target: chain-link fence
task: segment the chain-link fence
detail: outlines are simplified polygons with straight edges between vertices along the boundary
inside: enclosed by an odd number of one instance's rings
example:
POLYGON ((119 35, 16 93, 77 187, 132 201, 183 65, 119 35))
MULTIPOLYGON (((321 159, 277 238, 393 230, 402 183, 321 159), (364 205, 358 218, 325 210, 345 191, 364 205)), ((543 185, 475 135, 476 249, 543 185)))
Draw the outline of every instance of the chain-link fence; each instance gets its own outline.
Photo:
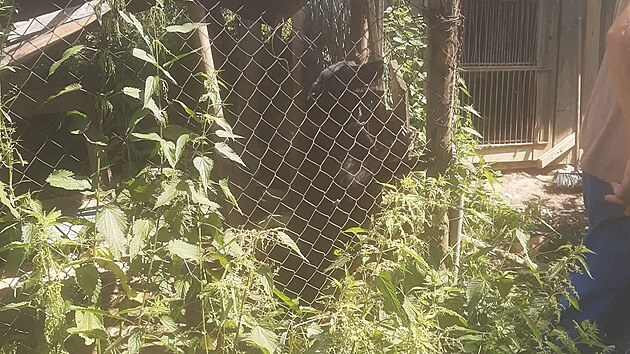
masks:
MULTIPOLYGON (((115 200, 122 205, 146 197, 153 185, 134 186, 152 173, 173 176, 153 202, 157 225, 170 215, 182 187, 179 169, 187 156, 200 185, 186 190, 187 196, 202 208, 223 207, 224 224, 237 230, 281 230, 281 242, 257 245, 257 256, 271 262, 278 288, 289 297, 299 296, 304 304, 314 304, 319 296, 331 292, 329 279, 351 266, 355 237, 369 227, 370 217, 379 209, 381 192, 398 176, 424 167, 419 153, 424 135, 412 127, 421 125, 423 27, 418 8, 403 1, 245 1, 157 2, 111 0, 34 2, 17 0, 2 7, 2 58, 0 64, 2 108, 2 207, 5 236, 17 226, 8 222, 26 195, 41 201, 41 216, 56 209, 69 219, 54 224, 63 247, 86 251, 76 245, 94 230, 80 220, 94 221, 115 259, 134 259, 134 235, 138 220, 129 220, 129 245, 115 246, 116 240, 101 230, 98 214, 108 197, 99 190, 127 191, 115 200), (193 147, 190 157, 184 147, 193 147)), ((22 224, 14 237, 1 238, 0 305, 21 303, 30 297, 18 289, 33 273, 33 254, 13 253, 16 242, 23 242, 29 233, 22 224)), ((0 334, 29 334, 29 328, 18 328, 17 316, 0 319, 0 334)), ((127 291, 125 282, 116 274, 121 290, 110 283, 113 293, 127 291)), ((172 216, 184 225, 188 214, 172 216)), ((162 235, 156 237, 181 238, 179 234, 162 235)), ((124 269, 100 266, 109 272, 124 269)))

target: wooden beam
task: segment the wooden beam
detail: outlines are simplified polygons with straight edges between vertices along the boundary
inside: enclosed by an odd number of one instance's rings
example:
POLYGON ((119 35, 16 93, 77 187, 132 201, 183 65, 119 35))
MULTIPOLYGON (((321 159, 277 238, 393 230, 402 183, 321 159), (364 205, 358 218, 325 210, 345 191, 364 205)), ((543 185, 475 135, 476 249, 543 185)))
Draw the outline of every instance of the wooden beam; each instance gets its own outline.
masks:
POLYGON ((572 133, 557 144, 551 149, 539 157, 537 161, 537 166, 539 169, 543 169, 557 160, 567 153, 571 151, 574 147, 576 142, 576 133, 572 133))
POLYGON ((541 42, 539 48, 539 52, 540 64, 544 70, 538 72, 539 78, 537 81, 537 96, 536 119, 534 129, 534 143, 542 142, 552 140, 551 134, 556 114, 555 109, 556 95, 551 93, 555 93, 557 86, 557 75, 559 36, 559 29, 558 22, 560 19, 560 0, 546 0, 540 1, 539 8, 542 17, 540 34, 541 42))
MULTIPOLYGON (((66 10, 73 7, 85 5, 86 0, 14 0, 15 4, 20 11, 13 16, 14 21, 22 21, 61 10, 66 10)), ((155 4, 155 0, 125 0, 127 10, 131 12, 138 12, 146 10, 155 4)), ((99 1, 92 1, 93 3, 97 3, 99 1)))
POLYGON ((578 0, 561 0, 561 6, 560 17, 561 21, 560 28, 558 64, 558 68, 556 106, 556 119, 553 134, 552 142, 554 145, 576 131, 576 119, 578 112, 579 78, 580 72, 578 67, 579 60, 576 48, 579 46, 579 20, 578 0))
POLYGON ((601 31, 602 0, 587 0, 586 19, 583 52, 583 65, 582 88, 582 112, 584 112, 590 96, 592 92, 599 69, 600 65, 599 55, 601 43, 600 44, 601 31))
POLYGON ((357 63, 362 63, 366 62, 368 58, 367 39, 368 34, 367 29, 366 6, 366 0, 350 0, 350 19, 349 24, 350 30, 350 34, 346 42, 347 60, 353 61, 357 63))
MULTIPOLYGON (((215 101, 211 113, 219 117, 224 117, 223 106, 223 101, 221 98, 221 94, 217 76, 217 72, 214 57, 212 51, 212 39, 207 25, 198 27, 194 34, 194 41, 200 50, 199 54, 201 60, 199 64, 201 71, 207 74, 210 81, 210 90, 212 91, 215 101)), ((208 15, 207 10, 202 6, 193 3, 189 5, 189 12, 190 20, 197 23, 201 23, 208 22, 206 18, 208 15)))
POLYGON ((63 24, 38 35, 34 38, 22 41, 9 46, 2 52, 3 57, 0 60, 0 66, 11 65, 15 65, 19 63, 30 59, 39 54, 43 54, 47 48, 51 47, 61 42, 65 43, 72 42, 79 37, 82 31, 96 22, 98 16, 93 15, 74 21, 63 24))
POLYGON ((369 60, 379 60, 383 58, 384 32, 383 24, 384 8, 383 0, 368 0, 367 14, 368 30, 368 38, 369 60))

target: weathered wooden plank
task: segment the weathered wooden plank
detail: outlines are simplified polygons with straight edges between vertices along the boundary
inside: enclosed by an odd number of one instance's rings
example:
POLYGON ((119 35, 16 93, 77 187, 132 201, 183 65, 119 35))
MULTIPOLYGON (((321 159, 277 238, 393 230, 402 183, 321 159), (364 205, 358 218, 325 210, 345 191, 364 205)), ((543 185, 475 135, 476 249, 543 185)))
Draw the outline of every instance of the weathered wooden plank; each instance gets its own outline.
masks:
POLYGON ((347 59, 356 62, 363 62, 367 61, 368 55, 367 56, 368 38, 366 11, 366 0, 350 0, 350 21, 349 25, 350 29, 350 35, 347 39, 346 45, 347 59))
POLYGON ((48 31, 38 35, 34 38, 19 42, 9 46, 2 52, 2 58, 0 61, 0 66, 9 65, 13 65, 22 62, 42 53, 47 49, 61 42, 65 43, 72 42, 71 38, 78 37, 81 32, 96 22, 98 16, 93 15, 60 25, 48 31))
POLYGON ((571 151, 575 146, 577 133, 573 133, 568 136, 558 143, 550 150, 541 155, 537 160, 538 168, 542 169, 548 166, 559 159, 564 155, 571 151))
MULTIPOLYGON (((493 163, 506 162, 512 162, 535 161, 534 156, 536 155, 540 156, 546 151, 546 144, 526 144, 517 146, 510 145, 486 147, 479 150, 480 155, 484 157, 484 161, 493 163)), ((473 161, 478 163, 478 158, 473 161)))
MULTIPOLYGON (((199 54, 201 60, 199 64, 202 71, 208 75, 210 82, 210 90, 213 92, 215 100, 211 113, 219 117, 224 117, 223 106, 223 102, 218 81, 216 67, 212 49, 212 40, 207 25, 198 28, 195 32, 194 41, 196 46, 200 49, 199 54)), ((197 23, 203 23, 207 21, 208 14, 206 9, 202 6, 195 4, 189 4, 189 12, 190 20, 197 23)))
POLYGON ((368 0, 368 7, 367 14, 369 38, 369 60, 378 60, 383 58, 384 32, 383 26, 384 6, 383 0, 368 0))
POLYGON ((579 78, 580 70, 578 69, 580 52, 578 51, 580 47, 579 43, 580 31, 578 19, 579 15, 579 5, 578 0, 561 0, 559 44, 557 85, 556 106, 556 118, 554 128, 552 141, 554 146, 575 131, 578 112, 579 84, 579 78))
POLYGON ((592 92, 599 68, 600 64, 600 59, 599 55, 601 48, 601 26, 602 0, 588 0, 587 4, 585 24, 584 44, 583 49, 583 57, 582 94, 582 111, 583 113, 592 92))
MULTIPOLYGON (((558 47, 559 43, 558 22, 560 19, 560 0, 546 0, 540 2, 539 8, 541 21, 539 53, 540 63, 538 64, 546 70, 539 72, 537 84, 537 105, 536 120, 534 130, 535 142, 550 141, 552 125, 555 120, 555 94, 549 94, 556 92, 557 83, 558 47)), ((532 160, 536 157, 532 155, 532 160)))

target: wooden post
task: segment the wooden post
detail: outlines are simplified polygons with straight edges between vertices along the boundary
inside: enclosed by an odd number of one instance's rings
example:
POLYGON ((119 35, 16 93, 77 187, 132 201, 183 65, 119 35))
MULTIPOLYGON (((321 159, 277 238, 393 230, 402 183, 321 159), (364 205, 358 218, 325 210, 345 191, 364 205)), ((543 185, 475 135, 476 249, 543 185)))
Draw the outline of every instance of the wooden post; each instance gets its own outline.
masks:
MULTIPOLYGON (((210 81, 210 85, 216 99, 211 113, 219 117, 224 117, 223 108, 220 92, 215 63, 212 51, 212 44, 209 31, 207 26, 200 26, 195 32, 195 41, 199 46, 201 59, 200 66, 202 71, 208 74, 210 81)), ((191 20, 198 23, 203 23, 206 21, 207 11, 203 6, 192 4, 189 7, 189 15, 191 20)))
POLYGON ((585 112, 586 105, 592 92, 597 75, 599 70, 600 62, 598 53, 600 52, 600 34, 601 26, 602 4, 602 0, 588 0, 587 2, 586 25, 583 52, 582 54, 584 59, 583 64, 582 93, 582 112, 585 112))
POLYGON ((383 0, 368 0, 368 4, 369 4, 367 12, 369 53, 369 60, 378 60, 383 58, 383 51, 384 31, 383 27, 384 5, 383 0))
POLYGON ((357 63, 363 63, 367 61, 368 57, 368 37, 368 27, 366 15, 366 0, 350 0, 350 11, 351 15, 350 20, 350 35, 346 43, 347 53, 347 60, 354 61, 357 63))
MULTIPOLYGON (((444 176, 452 160, 453 154, 453 131, 454 113, 457 91, 456 83, 459 49, 459 30, 461 18, 460 0, 427 0, 426 14, 428 33, 428 48, 426 61, 428 66, 427 87, 427 123, 426 127, 427 143, 427 148, 434 159, 427 172, 429 176, 437 178, 444 176)), ((433 218, 431 227, 428 231, 429 242, 431 243, 433 253, 432 260, 434 265, 438 265, 449 248, 449 225, 446 208, 438 208, 430 212, 433 218)))

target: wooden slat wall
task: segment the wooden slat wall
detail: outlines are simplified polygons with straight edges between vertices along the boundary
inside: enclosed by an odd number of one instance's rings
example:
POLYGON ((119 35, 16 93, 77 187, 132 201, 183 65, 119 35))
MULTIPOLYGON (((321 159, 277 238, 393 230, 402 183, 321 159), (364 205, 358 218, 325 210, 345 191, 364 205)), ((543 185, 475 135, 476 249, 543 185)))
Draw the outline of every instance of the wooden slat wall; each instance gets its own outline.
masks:
POLYGON ((578 65, 578 57, 582 54, 578 51, 580 46, 578 42, 579 38, 578 18, 580 14, 579 0, 561 0, 560 23, 558 58, 558 68, 556 102, 556 114, 552 141, 554 145, 561 141, 575 131, 576 127, 576 120, 578 113, 577 105, 578 99, 578 83, 580 72, 578 65))

